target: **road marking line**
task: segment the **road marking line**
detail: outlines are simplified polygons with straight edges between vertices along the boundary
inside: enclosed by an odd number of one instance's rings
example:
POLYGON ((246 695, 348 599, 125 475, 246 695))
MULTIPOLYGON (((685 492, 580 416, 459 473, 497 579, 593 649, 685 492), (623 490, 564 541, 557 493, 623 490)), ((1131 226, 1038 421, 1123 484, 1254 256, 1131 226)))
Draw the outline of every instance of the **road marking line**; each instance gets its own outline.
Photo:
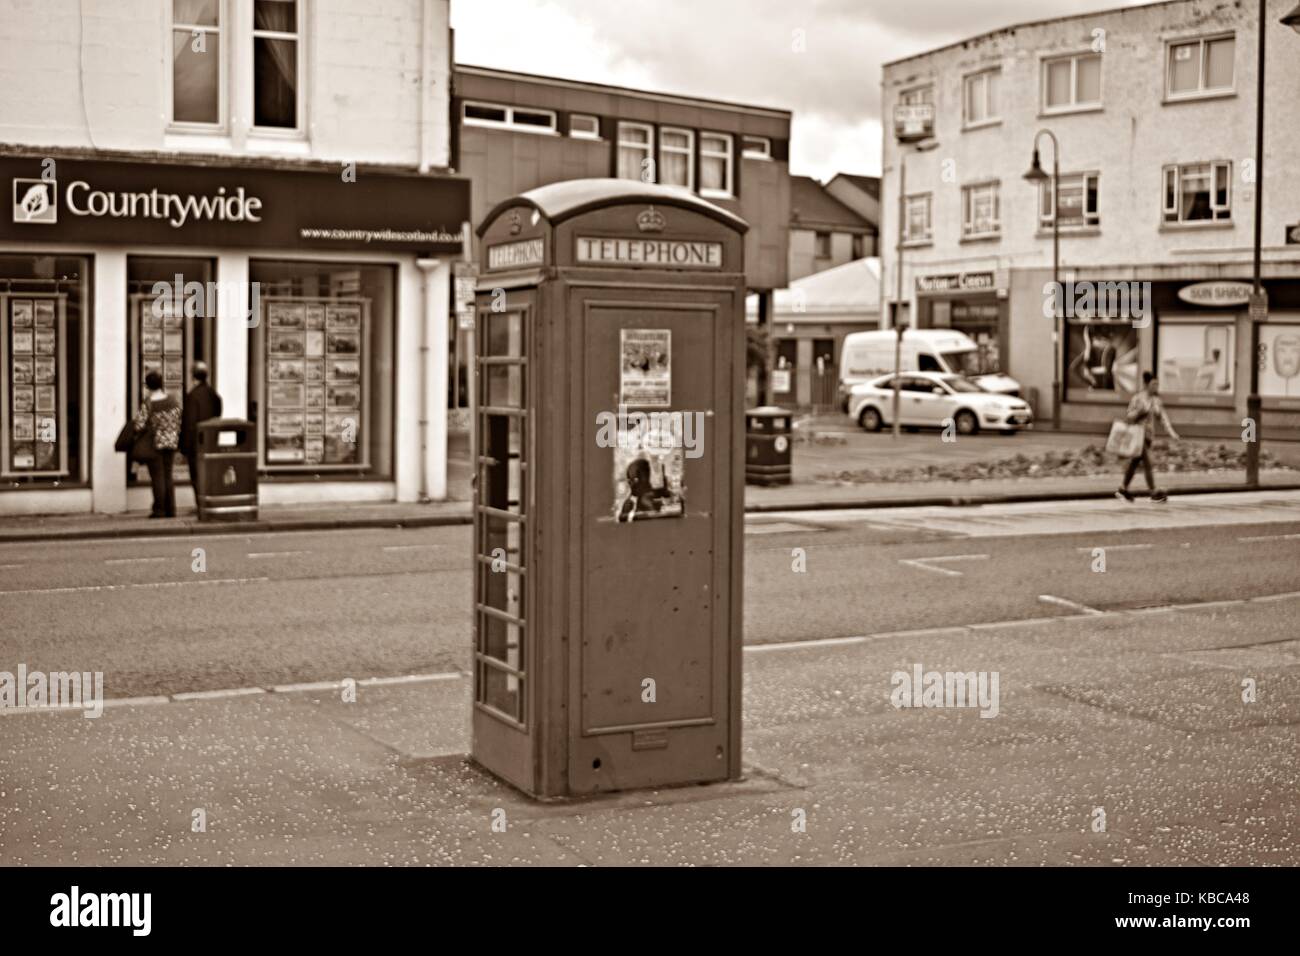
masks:
POLYGON ((18 564, 9 564, 5 565, 0 565, 0 570, 6 570, 19 569, 25 566, 24 565, 18 564))
POLYGON ((467 676, 459 672, 442 672, 438 673, 366 678, 357 683, 361 686, 368 687, 420 683, 443 680, 457 680, 467 676))
POLYGON ((444 547, 443 545, 433 544, 420 544, 416 545, 386 546, 381 549, 386 552, 395 552, 434 549, 440 549, 444 547))
POLYGON ((972 560, 989 559, 987 554, 974 554, 970 555, 961 555, 930 557, 918 559, 899 559, 899 563, 925 570, 949 576, 962 576, 963 572, 950 569, 931 566, 925 562, 972 560))
POLYGON ((268 582, 270 577, 251 577, 253 578, 217 579, 199 579, 195 580, 106 585, 63 587, 59 588, 0 590, 0 596, 92 592, 175 587, 191 585, 210 585, 256 583, 268 582))
POLYGON ((1225 600, 1206 602, 1200 602, 1172 605, 1174 610, 1203 609, 1219 607, 1226 607, 1245 604, 1247 599, 1230 599, 1225 600))
POLYGON ((177 701, 220 699, 265 694, 265 689, 258 687, 250 687, 248 688, 241 688, 205 691, 183 692, 171 695, 171 700, 177 701))
POLYGON ((1052 604, 1081 612, 1086 615, 1100 615, 1105 613, 1097 609, 1066 599, 1052 595, 1044 594, 1038 595, 1038 600, 1043 603, 1052 604))
POLYGON ((1240 542, 1257 542, 1273 540, 1291 540, 1300 539, 1300 533, 1292 533, 1290 534, 1271 535, 1259 536, 1246 536, 1236 538, 1240 542))
POLYGON ((260 552, 247 553, 246 556, 251 559, 300 555, 313 553, 309 550, 292 550, 288 551, 260 552))
POLYGON ((1091 552, 1099 548, 1106 551, 1117 550, 1144 550, 1153 548, 1156 545, 1149 543, 1134 544, 1100 545, 1095 548, 1091 547, 1076 547, 1075 551, 1092 553, 1091 552))
POLYGON ((1300 598, 1300 591, 1295 591, 1291 592, 1286 592, 1278 594, 1255 597, 1248 600, 1253 603, 1260 602, 1267 602, 1300 598))
POLYGON ((170 698, 166 696, 138 696, 134 697, 105 699, 103 702, 104 707, 131 706, 144 705, 165 704, 170 702, 170 698))
POLYGON ((143 557, 139 558, 125 558, 105 559, 103 563, 108 564, 150 563, 174 560, 170 557, 143 557))

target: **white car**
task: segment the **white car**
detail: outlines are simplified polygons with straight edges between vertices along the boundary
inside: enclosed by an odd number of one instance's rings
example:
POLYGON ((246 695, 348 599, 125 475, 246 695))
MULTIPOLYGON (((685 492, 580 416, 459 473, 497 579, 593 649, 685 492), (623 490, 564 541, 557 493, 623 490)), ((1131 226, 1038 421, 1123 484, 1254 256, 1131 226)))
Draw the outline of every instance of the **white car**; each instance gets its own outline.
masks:
MULTIPOLYGON (((943 428, 952 425, 960 435, 973 435, 982 428, 998 430, 1008 434, 1031 426, 1033 417, 1031 407, 1020 398, 987 392, 960 375, 925 372, 908 372, 900 375, 899 418, 901 426, 943 428)), ((885 375, 852 387, 849 397, 849 413, 866 431, 876 431, 893 423, 893 375, 885 375)))

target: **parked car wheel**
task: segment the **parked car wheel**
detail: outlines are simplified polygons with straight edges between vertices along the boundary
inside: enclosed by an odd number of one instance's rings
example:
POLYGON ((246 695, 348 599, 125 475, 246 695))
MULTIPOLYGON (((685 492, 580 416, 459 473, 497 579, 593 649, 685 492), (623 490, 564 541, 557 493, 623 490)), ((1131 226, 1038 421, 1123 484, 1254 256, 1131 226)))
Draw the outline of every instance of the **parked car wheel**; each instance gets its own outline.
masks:
POLYGON ((978 419, 974 413, 968 410, 961 410, 956 415, 954 419, 957 431, 960 435, 973 435, 977 433, 979 429, 978 419))
POLYGON ((882 418, 878 410, 871 406, 867 406, 859 413, 859 423, 862 428, 869 432, 876 432, 880 430, 883 424, 882 418))

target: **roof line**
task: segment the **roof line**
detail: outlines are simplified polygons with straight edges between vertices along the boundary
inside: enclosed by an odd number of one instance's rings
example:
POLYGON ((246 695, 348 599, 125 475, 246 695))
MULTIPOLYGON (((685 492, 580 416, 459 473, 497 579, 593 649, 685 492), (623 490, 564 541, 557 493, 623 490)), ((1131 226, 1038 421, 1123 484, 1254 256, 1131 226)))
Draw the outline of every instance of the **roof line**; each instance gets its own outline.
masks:
POLYGON ((547 85, 593 91, 604 91, 642 99, 665 100, 678 102, 684 105, 705 105, 735 111, 769 115, 775 118, 792 118, 792 111, 774 107, 770 107, 663 92, 635 90, 631 88, 609 84, 561 78, 462 63, 455 63, 452 72, 461 71, 481 76, 522 79, 547 85))
POLYGON ((1001 33, 1069 20, 1081 20, 1161 6, 1194 2, 1194 0, 1157 0, 1145 4, 1111 7, 1086 13, 1072 14, 1014 23, 968 37, 937 47, 894 60, 882 63, 882 69, 887 68, 976 42, 1001 33))

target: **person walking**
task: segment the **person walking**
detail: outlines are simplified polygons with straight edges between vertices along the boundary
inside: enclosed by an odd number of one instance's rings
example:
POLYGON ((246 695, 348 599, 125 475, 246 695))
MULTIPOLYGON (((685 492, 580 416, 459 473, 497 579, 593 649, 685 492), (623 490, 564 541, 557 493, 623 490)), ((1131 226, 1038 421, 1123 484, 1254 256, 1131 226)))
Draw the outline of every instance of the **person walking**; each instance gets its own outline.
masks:
POLYGON ((1131 424, 1142 424, 1144 429, 1143 444, 1139 454, 1129 461, 1121 486, 1116 492, 1116 497, 1131 502, 1135 499, 1128 489, 1140 465, 1143 469, 1152 502, 1162 502, 1167 500, 1167 493, 1155 485, 1151 455, 1156 420, 1159 419, 1168 435, 1175 441, 1180 440, 1167 415, 1159 396, 1159 381, 1153 372, 1143 372, 1143 389, 1133 396, 1128 406, 1125 420, 1131 424))
POLYGON ((181 405, 163 390, 163 380, 157 371, 150 371, 145 378, 145 398, 134 420, 136 434, 147 432, 150 436, 154 454, 147 462, 151 481, 153 500, 150 518, 176 517, 173 470, 181 425, 181 405))
POLYGON ((194 386, 184 397, 182 408, 182 422, 180 432, 179 450, 185 457, 189 471, 191 488, 198 499, 196 458, 197 444, 197 427, 200 422, 221 417, 223 406, 221 396, 208 384, 209 370, 206 364, 200 361, 193 364, 192 371, 194 386))

